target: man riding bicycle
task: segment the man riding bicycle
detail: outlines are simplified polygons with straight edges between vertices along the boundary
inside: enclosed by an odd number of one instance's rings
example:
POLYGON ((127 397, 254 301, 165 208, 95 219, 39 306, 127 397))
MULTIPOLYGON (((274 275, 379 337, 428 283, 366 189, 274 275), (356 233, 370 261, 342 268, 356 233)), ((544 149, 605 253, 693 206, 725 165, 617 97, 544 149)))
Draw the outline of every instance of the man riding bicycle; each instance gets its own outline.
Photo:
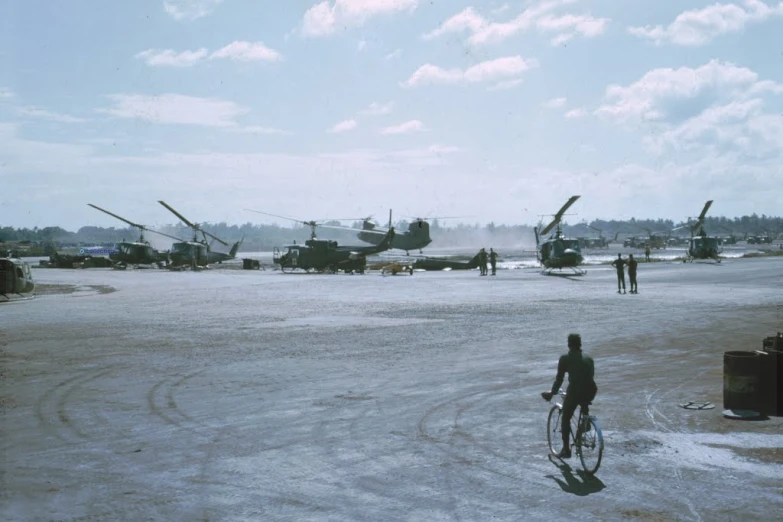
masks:
POLYGON ((572 332, 568 337, 569 353, 560 356, 556 378, 550 392, 543 392, 542 397, 548 401, 557 393, 563 382, 565 374, 569 374, 569 382, 562 410, 562 424, 561 428, 563 441, 563 448, 558 456, 560 458, 570 458, 571 454, 569 441, 570 427, 570 421, 577 407, 582 406, 584 413, 588 413, 588 404, 594 399, 597 392, 597 387, 594 381, 594 363, 592 358, 581 351, 581 335, 572 332))

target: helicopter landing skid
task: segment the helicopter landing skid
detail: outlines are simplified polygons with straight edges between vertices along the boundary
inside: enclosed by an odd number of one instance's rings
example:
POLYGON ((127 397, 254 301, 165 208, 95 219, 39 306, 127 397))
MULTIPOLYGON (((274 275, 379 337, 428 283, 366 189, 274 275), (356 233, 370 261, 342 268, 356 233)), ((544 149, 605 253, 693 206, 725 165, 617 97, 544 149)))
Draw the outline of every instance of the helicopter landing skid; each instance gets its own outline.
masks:
POLYGON ((563 273, 561 268, 547 268, 539 272, 543 275, 554 276, 567 276, 582 275, 586 275, 586 270, 582 269, 578 267, 567 267, 566 269, 572 271, 570 272, 563 273), (557 269, 557 273, 553 272, 557 269))
POLYGON ((32 300, 37 294, 28 295, 18 294, 0 294, 0 303, 14 302, 32 300))

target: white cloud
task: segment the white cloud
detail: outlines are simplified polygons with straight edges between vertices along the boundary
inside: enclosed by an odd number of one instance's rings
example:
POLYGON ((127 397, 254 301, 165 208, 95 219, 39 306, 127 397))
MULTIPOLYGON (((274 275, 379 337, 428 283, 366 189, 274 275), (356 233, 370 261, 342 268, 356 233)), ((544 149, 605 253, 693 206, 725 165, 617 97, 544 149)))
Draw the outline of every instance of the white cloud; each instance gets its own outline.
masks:
POLYGON ((534 59, 525 60, 519 56, 512 56, 482 62, 465 70, 457 69, 445 69, 429 64, 425 64, 415 71, 408 80, 402 83, 402 87, 413 87, 424 84, 441 83, 454 83, 463 82, 474 83, 505 80, 517 76, 530 69, 538 66, 538 62, 534 59))
POLYGON ((514 79, 500 82, 492 86, 487 89, 488 91, 492 91, 507 90, 522 84, 524 80, 520 78, 514 79))
POLYGON ((194 20, 211 14, 223 0, 166 0, 163 4, 166 12, 173 18, 178 21, 183 20, 194 20))
POLYGON ((705 154, 723 154, 733 151, 747 156, 764 157, 771 156, 780 157, 783 146, 783 119, 777 114, 765 114, 763 99, 749 99, 712 107, 676 126, 668 126, 663 132, 645 137, 644 143, 650 152, 660 155, 669 151, 686 152, 703 150, 705 154))
POLYGON ((214 52, 210 56, 211 59, 219 59, 223 58, 238 61, 257 61, 276 62, 282 60, 282 55, 277 51, 266 46, 261 42, 234 41, 230 44, 214 52))
POLYGON ((245 62, 256 61, 277 62, 283 59, 279 52, 266 46, 261 42, 235 41, 210 54, 207 49, 203 48, 193 51, 188 50, 179 52, 169 49, 165 50, 149 49, 136 54, 134 58, 144 60, 149 66, 190 67, 206 59, 228 59, 245 62))
POLYGON ((607 103, 597 109, 596 114, 624 121, 630 118, 640 118, 651 120, 677 117, 678 108, 682 112, 686 107, 667 107, 673 103, 683 100, 690 100, 697 104, 707 105, 705 98, 716 98, 722 95, 731 96, 745 96, 749 93, 778 91, 782 86, 769 81, 758 82, 758 75, 750 69, 713 60, 697 68, 681 67, 677 69, 661 68, 649 71, 639 80, 628 86, 610 85, 606 90, 605 99, 607 103))
POLYGON ((570 40, 575 36, 580 35, 586 38, 591 38, 603 34, 605 27, 609 20, 605 18, 597 18, 587 15, 579 16, 568 14, 562 16, 556 17, 549 15, 543 17, 536 21, 536 25, 540 30, 560 33, 556 37, 551 40, 552 45, 560 45, 570 40))
POLYGON ((61 123, 79 123, 88 121, 82 118, 79 118, 65 114, 58 113, 34 107, 24 107, 17 109, 17 113, 24 117, 28 117, 32 118, 61 123))
POLYGON ((578 109, 574 109, 569 111, 565 113, 564 117, 568 119, 576 119, 584 117, 587 113, 585 109, 579 108, 578 109))
POLYGON ((743 0, 744 8, 736 3, 730 3, 726 4, 716 3, 705 8, 686 11, 677 16, 673 22, 666 27, 660 25, 640 27, 629 27, 628 32, 633 35, 653 41, 657 46, 666 43, 684 46, 697 46, 706 44, 716 37, 726 34, 741 31, 749 23, 760 22, 775 16, 783 16, 783 2, 773 7, 759 0, 743 0))
POLYGON ((401 57, 402 51, 402 50, 398 48, 394 51, 390 53, 389 53, 385 56, 385 60, 390 60, 401 57))
POLYGON ((357 124, 356 120, 351 119, 349 120, 345 120, 338 123, 328 130, 328 132, 333 133, 340 133, 352 130, 357 127, 358 123, 357 124))
POLYGON ((208 53, 207 49, 202 48, 195 51, 191 51, 187 50, 179 53, 173 50, 162 50, 150 49, 137 53, 134 57, 145 61, 150 66, 159 66, 188 67, 194 65, 206 57, 208 53))
POLYGON ((639 80, 628 86, 609 85, 606 92, 606 103, 594 112, 620 122, 637 122, 646 120, 647 135, 643 137, 643 143, 649 152, 659 155, 671 152, 690 153, 703 157, 713 157, 733 154, 749 164, 758 162, 766 158, 780 158, 783 150, 783 120, 778 111, 765 113, 763 97, 783 93, 783 85, 767 80, 759 80, 757 74, 749 69, 713 60, 698 68, 660 69, 651 70, 639 80))
POLYGON ((602 34, 610 20, 606 18, 597 18, 590 15, 580 15, 568 14, 553 16, 548 14, 564 5, 571 4, 575 0, 553 0, 542 2, 526 9, 512 20, 504 22, 491 22, 470 7, 451 17, 436 29, 422 36, 426 41, 446 34, 466 31, 470 32, 469 43, 477 45, 497 43, 519 33, 535 27, 541 32, 558 32, 552 41, 553 45, 558 45, 578 35, 589 38, 602 34))
POLYGON ((152 96, 133 94, 116 94, 108 96, 116 105, 112 108, 98 109, 98 112, 109 114, 122 118, 137 119, 158 123, 194 125, 216 127, 233 127, 237 126, 235 119, 239 116, 248 112, 248 109, 232 102, 216 99, 192 97, 176 94, 165 94, 158 96, 152 96))
POLYGON ((563 97, 559 97, 561 98, 555 98, 551 99, 544 103, 544 106, 548 108, 560 108, 564 107, 567 101, 567 99, 563 97))
POLYGON ((360 40, 357 45, 357 48, 359 52, 363 51, 366 46, 367 43, 366 40, 360 40))
POLYGON ((0 99, 9 99, 15 97, 15 96, 14 92, 7 88, 4 88, 0 87, 0 99))
POLYGON ((389 102, 384 104, 373 102, 367 108, 360 112, 360 114, 365 115, 383 115, 391 113, 394 107, 394 102, 389 102))
POLYGON ((414 132, 418 132, 426 130, 425 126, 421 121, 417 120, 411 120, 401 124, 393 126, 386 127, 381 130, 381 134, 387 135, 400 134, 405 134, 414 132))
POLYGON ((339 29, 362 26, 369 19, 375 17, 413 11, 417 8, 419 0, 325 0, 308 9, 304 15, 302 25, 302 34, 309 37, 319 37, 328 36, 334 33, 339 29))

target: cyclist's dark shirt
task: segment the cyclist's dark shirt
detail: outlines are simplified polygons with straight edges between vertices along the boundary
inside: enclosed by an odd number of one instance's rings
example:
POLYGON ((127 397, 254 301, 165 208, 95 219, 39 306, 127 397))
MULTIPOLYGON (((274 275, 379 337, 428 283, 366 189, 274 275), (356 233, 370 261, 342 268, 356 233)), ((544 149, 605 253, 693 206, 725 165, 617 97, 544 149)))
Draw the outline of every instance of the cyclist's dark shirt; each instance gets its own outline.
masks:
POLYGON ((552 388, 552 394, 555 395, 561 387, 566 373, 568 373, 569 379, 569 384, 566 392, 567 396, 570 395, 582 396, 589 395, 593 385, 594 379, 594 362, 592 358, 580 350, 570 350, 568 354, 562 355, 559 360, 558 367, 557 376, 552 388))
POLYGON ((638 262, 634 259, 632 259, 627 262, 628 266, 628 270, 629 274, 636 274, 637 270, 637 266, 638 262))
POLYGON ((626 263, 626 261, 619 258, 612 262, 612 266, 616 267, 618 273, 623 273, 624 271, 624 267, 626 263))

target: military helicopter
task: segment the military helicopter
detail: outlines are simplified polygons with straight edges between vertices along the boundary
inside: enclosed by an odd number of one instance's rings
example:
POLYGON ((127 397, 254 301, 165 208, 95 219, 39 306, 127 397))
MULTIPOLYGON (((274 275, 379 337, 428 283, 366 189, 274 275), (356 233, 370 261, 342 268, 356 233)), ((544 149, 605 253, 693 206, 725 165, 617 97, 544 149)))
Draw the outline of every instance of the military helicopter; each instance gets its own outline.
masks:
POLYGON ((729 232, 728 236, 721 238, 722 244, 729 245, 736 245, 737 241, 737 238, 730 229, 719 224, 718 227, 727 232, 729 232))
MULTIPOLYGON (((428 219, 459 219, 456 217, 415 217, 407 226, 408 230, 402 233, 396 233, 392 243, 392 249, 404 250, 408 256, 410 250, 418 250, 420 254, 423 253, 423 248, 429 245, 432 241, 428 219)), ((392 212, 390 209, 388 226, 385 228, 379 228, 372 220, 372 216, 362 218, 362 228, 358 234, 358 238, 363 241, 375 245, 379 245, 383 240, 388 231, 392 226, 392 212)), ((349 228, 347 227, 337 227, 327 226, 330 228, 349 228)))
MULTIPOLYGON (((598 231, 599 235, 597 238, 591 237, 583 237, 577 238, 579 241, 580 247, 585 248, 608 248, 611 241, 603 236, 602 229, 590 225, 586 222, 581 223, 586 227, 594 230, 598 231)), ((619 231, 615 236, 615 241, 619 233, 619 231)))
POLYGON ((0 296, 6 300, 1 302, 16 300, 30 299, 34 297, 33 293, 35 285, 29 265, 25 262, 17 258, 8 257, 6 258, 0 258, 0 296))
POLYGON ((234 259, 243 239, 233 244, 228 254, 212 251, 211 246, 207 241, 207 235, 223 245, 228 246, 226 242, 203 230, 199 224, 192 223, 163 201, 157 201, 179 218, 182 222, 193 230, 193 241, 182 241, 173 244, 170 252, 171 266, 177 268, 191 267, 193 270, 214 263, 234 259), (199 232, 203 235, 200 241, 198 237, 199 232))
MULTIPOLYGON (((429 223, 423 218, 416 218, 408 226, 408 230, 400 234, 395 234, 391 248, 405 251, 407 256, 410 250, 418 250, 421 254, 423 248, 427 246, 432 242, 429 223)), ((392 212, 390 209, 388 226, 384 229, 378 228, 376 224, 371 221, 371 216, 363 219, 362 228, 358 234, 358 238, 363 241, 375 245, 379 245, 384 239, 388 232, 392 227, 392 212)))
POLYGON ((467 261, 461 261, 430 257, 422 257, 417 259, 413 265, 413 269, 422 269, 427 271, 446 270, 471 270, 479 267, 481 253, 479 252, 474 257, 467 261))
POLYGON ((303 221, 291 218, 249 209, 244 210, 292 221, 306 225, 311 228, 311 238, 302 245, 294 244, 283 247, 286 251, 282 252, 276 246, 273 251, 273 262, 280 266, 282 273, 289 273, 302 271, 309 273, 330 273, 334 274, 341 270, 347 273, 356 273, 363 274, 367 268, 367 256, 382 252, 390 249, 395 233, 394 228, 390 227, 383 240, 377 245, 368 247, 356 246, 339 246, 336 240, 321 240, 316 237, 315 228, 323 225, 315 221, 303 221))
POLYGON ((564 237, 561 229, 560 222, 566 211, 580 196, 572 196, 554 216, 554 218, 547 226, 540 230, 534 226, 534 231, 536 239, 538 261, 545 267, 541 274, 550 275, 554 269, 570 268, 576 275, 583 275, 587 272, 579 267, 583 260, 578 240, 564 237), (540 237, 550 232, 556 225, 556 230, 548 239, 540 244, 540 237))
POLYGON ((114 262, 117 268, 125 268, 129 265, 133 265, 137 267, 140 265, 149 265, 156 264, 160 269, 168 260, 168 252, 160 252, 152 248, 149 243, 144 238, 144 231, 152 232, 178 241, 183 241, 175 236, 149 229, 143 225, 137 224, 93 204, 87 204, 90 206, 130 225, 139 229, 140 233, 138 241, 134 242, 129 242, 123 241, 116 244, 116 248, 117 252, 109 254, 110 260, 114 262))
POLYGON ((696 260, 705 260, 710 259, 720 263, 721 243, 719 237, 708 236, 703 227, 705 215, 713 202, 713 200, 708 200, 695 223, 688 225, 688 224, 677 227, 673 230, 686 227, 690 230, 691 236, 686 254, 686 258, 684 262, 696 260))
POLYGON ((642 238, 642 246, 646 243, 650 248, 661 249, 665 249, 667 242, 667 237, 655 234, 648 228, 637 225, 632 225, 636 227, 649 233, 647 238, 642 238))

